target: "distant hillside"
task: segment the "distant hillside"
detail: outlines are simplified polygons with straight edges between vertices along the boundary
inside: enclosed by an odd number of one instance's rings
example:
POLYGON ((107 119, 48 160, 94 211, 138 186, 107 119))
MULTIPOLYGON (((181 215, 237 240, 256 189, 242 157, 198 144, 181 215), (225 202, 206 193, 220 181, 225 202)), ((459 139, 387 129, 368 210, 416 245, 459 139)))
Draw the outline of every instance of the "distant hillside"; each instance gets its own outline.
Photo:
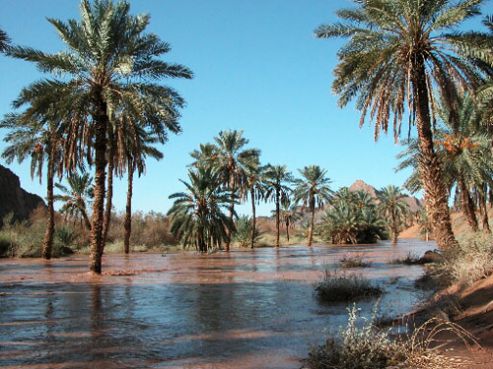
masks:
MULTIPOLYGON (((349 187, 349 191, 363 191, 367 193, 374 198, 377 198, 378 190, 374 187, 368 184, 362 180, 358 179, 349 187)), ((403 200, 407 203, 410 209, 413 213, 419 211, 422 207, 422 202, 417 198, 413 196, 406 196, 403 200)))
POLYGON ((5 216, 10 213, 14 214, 15 219, 20 220, 27 219, 33 210, 40 206, 46 206, 42 198, 34 194, 28 192, 21 188, 19 177, 6 167, 0 165, 0 226, 2 225, 2 221, 5 216))

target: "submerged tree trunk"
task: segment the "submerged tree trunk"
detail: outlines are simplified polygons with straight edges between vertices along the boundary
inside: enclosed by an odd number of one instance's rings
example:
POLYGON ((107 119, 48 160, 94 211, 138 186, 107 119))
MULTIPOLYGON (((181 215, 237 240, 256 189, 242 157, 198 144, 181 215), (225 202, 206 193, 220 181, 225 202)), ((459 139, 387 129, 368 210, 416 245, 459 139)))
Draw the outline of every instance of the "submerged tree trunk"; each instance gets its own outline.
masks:
POLYGON ((458 185, 460 193, 461 203, 461 207, 462 211, 466 218, 470 226, 474 232, 478 232, 478 223, 477 218, 475 213, 474 204, 467 187, 465 183, 461 177, 458 181, 458 185))
POLYGON ((103 229, 104 217, 105 183, 106 185, 106 151, 107 139, 106 134, 109 121, 106 104, 104 101, 101 90, 95 92, 96 98, 97 110, 94 115, 95 127, 95 175, 94 194, 90 243, 90 270, 96 273, 100 274, 102 270, 102 251, 104 247, 103 229))
MULTIPOLYGON (((109 149, 108 165, 107 184, 106 203, 104 223, 103 230, 103 245, 107 244, 106 243, 108 234, 111 221, 112 206, 113 186, 114 165, 115 147, 112 130, 109 126, 108 128, 109 144, 110 148, 109 149)), ((104 247, 102 251, 104 253, 104 247)))
POLYGON ((278 189, 276 189, 276 201, 275 199, 276 207, 276 247, 280 247, 280 193, 278 189))
POLYGON ((129 254, 130 250, 131 225, 132 208, 131 207, 132 203, 133 181, 133 175, 134 171, 133 166, 129 161, 127 172, 128 177, 127 184, 128 188, 127 189, 127 196, 125 217, 124 224, 124 231, 125 229, 124 238, 124 250, 125 254, 129 254))
MULTIPOLYGON (((231 197, 229 210, 229 214, 230 220, 232 225, 234 225, 234 217, 235 195, 235 182, 233 177, 232 176, 229 183, 229 187, 231 192, 231 197)), ((227 232, 226 251, 229 251, 233 235, 233 228, 229 228, 228 227, 227 232)))
POLYGON ((426 207, 432 222, 433 231, 433 235, 437 243, 440 248, 446 248, 456 246, 457 242, 452 230, 450 215, 448 204, 448 190, 443 181, 443 175, 441 165, 434 149, 427 84, 424 61, 422 57, 416 55, 413 67, 414 76, 412 81, 413 85, 416 111, 416 122, 418 134, 420 151, 419 166, 420 177, 425 193, 426 207))
POLYGON ((313 238, 314 225, 315 217, 315 205, 313 195, 311 195, 310 202, 310 207, 311 217, 310 221, 308 238, 308 242, 307 246, 311 247, 312 246, 313 238))
POLYGON ((288 220, 285 222, 286 228, 286 233, 287 241, 289 244, 290 238, 289 230, 290 222, 288 220))
POLYGON ((252 186, 250 189, 250 193, 252 209, 252 213, 251 240, 251 246, 252 250, 255 246, 256 230, 256 214, 255 195, 255 188, 252 186))
POLYGON ((47 179, 47 200, 48 216, 44 238, 42 249, 42 257, 48 260, 52 257, 52 251, 54 232, 55 223, 54 216, 55 218, 54 207, 54 191, 53 193, 54 184, 53 186, 55 159, 56 145, 53 141, 50 145, 48 162, 47 179))

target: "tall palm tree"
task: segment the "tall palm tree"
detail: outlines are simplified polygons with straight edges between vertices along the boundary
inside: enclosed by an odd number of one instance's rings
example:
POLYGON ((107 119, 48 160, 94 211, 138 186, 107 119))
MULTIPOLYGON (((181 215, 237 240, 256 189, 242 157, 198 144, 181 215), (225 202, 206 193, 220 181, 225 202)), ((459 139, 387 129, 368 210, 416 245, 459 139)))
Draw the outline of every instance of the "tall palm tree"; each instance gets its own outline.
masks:
POLYGON ((265 168, 263 179, 265 188, 265 199, 275 202, 276 232, 276 247, 280 247, 280 208, 281 204, 286 204, 289 200, 292 191, 289 185, 293 180, 292 174, 288 170, 286 166, 280 165, 272 165, 268 164, 265 168))
POLYGON ((189 182, 181 181, 186 186, 186 192, 172 194, 169 199, 176 199, 168 214, 171 220, 171 232, 186 246, 195 246, 198 251, 205 252, 221 245, 229 240, 230 230, 235 226, 231 223, 231 219, 224 212, 230 205, 231 197, 229 192, 222 184, 222 174, 215 169, 200 167, 189 171, 189 182))
POLYGON ((256 160, 252 160, 252 163, 246 167, 246 187, 249 189, 244 194, 250 198, 252 212, 251 225, 251 238, 250 247, 253 249, 255 246, 255 241, 258 237, 258 233, 256 225, 256 204, 264 198, 265 194, 265 188, 263 182, 263 175, 264 167, 260 166, 260 162, 258 156, 256 160))
POLYGON ((305 209, 307 207, 311 215, 308 236, 308 246, 312 246, 314 225, 315 221, 315 210, 321 208, 330 201, 332 193, 330 186, 331 180, 326 176, 327 171, 315 165, 305 167, 299 171, 303 178, 294 180, 294 200, 296 204, 301 203, 305 209))
MULTIPOLYGON (((286 234, 287 242, 291 241, 290 240, 290 236, 289 229, 293 226, 295 222, 299 221, 303 215, 296 204, 291 204, 288 200, 288 202, 281 205, 280 213, 280 217, 286 228, 286 234)), ((275 210, 272 212, 275 213, 275 210)))
MULTIPOLYGON (((181 65, 169 64, 158 58, 170 51, 170 46, 159 39, 157 35, 144 33, 149 23, 149 15, 131 16, 129 3, 124 1, 114 2, 107 0, 81 0, 81 20, 70 20, 66 22, 54 19, 47 19, 55 28, 66 46, 66 50, 51 54, 25 47, 14 47, 9 50, 10 55, 35 63, 43 71, 65 76, 64 80, 41 80, 24 89, 20 96, 30 96, 48 85, 52 88, 51 94, 57 94, 61 101, 69 101, 70 111, 77 111, 82 119, 74 120, 67 131, 66 167, 72 170, 80 155, 95 163, 95 181, 92 217, 90 271, 101 273, 101 263, 104 246, 104 202, 105 198, 109 127, 115 124, 115 115, 122 110, 144 118, 137 121, 164 131, 170 114, 178 116, 177 111, 184 103, 180 96, 173 90, 153 82, 168 78, 192 78, 191 70, 181 65)), ((59 115, 67 113, 60 109, 59 115)))
POLYGON ((135 135, 121 135, 129 141, 125 146, 125 169, 127 172, 127 194, 124 224, 124 251, 127 255, 130 251, 131 224, 132 218, 132 206, 133 184, 133 178, 135 171, 140 177, 146 168, 146 159, 149 157, 159 160, 163 158, 163 154, 158 149, 153 146, 157 143, 163 143, 166 138, 159 138, 154 134, 138 128, 135 135))
POLYGON ((75 220, 80 219, 83 221, 87 230, 91 230, 91 223, 88 214, 88 208, 94 196, 93 185, 93 181, 89 174, 87 173, 80 174, 75 172, 69 175, 67 178, 68 187, 58 182, 55 186, 61 193, 54 196, 55 201, 64 202, 59 211, 67 217, 75 220))
MULTIPOLYGON (((231 198, 229 210, 230 220, 233 225, 234 223, 235 206, 238 197, 243 197, 247 187, 247 177, 246 173, 249 167, 253 167, 258 164, 260 151, 256 149, 245 149, 246 144, 250 141, 244 137, 242 131, 232 130, 226 131, 222 131, 214 139, 216 147, 215 151, 214 164, 221 174, 223 178, 223 182, 231 193, 231 198)), ((226 241, 226 250, 229 250, 234 228, 228 229, 228 241, 226 241)))
POLYGON ((468 19, 480 13, 481 0, 467 0, 456 2, 448 0, 395 0, 391 1, 371 0, 355 1, 356 8, 340 10, 336 13, 343 22, 320 26, 315 32, 319 38, 344 37, 349 38, 348 42, 338 53, 339 63, 335 70, 334 91, 340 95, 339 105, 346 106, 354 97, 361 112, 360 124, 364 123, 368 111, 375 122, 375 139, 381 131, 387 132, 390 123, 393 127, 396 140, 401 130, 401 123, 405 113, 409 114, 410 128, 414 123, 417 128, 419 148, 420 177, 425 191, 425 199, 434 227, 435 239, 441 248, 457 245, 451 226, 448 204, 448 191, 443 179, 443 171, 435 151, 432 129, 435 102, 433 96, 433 89, 437 89, 445 104, 455 111, 459 91, 475 89, 481 81, 478 69, 471 60, 454 52, 454 37, 447 33, 468 19))
POLYGON ((382 188, 377 194, 379 200, 378 209, 386 221, 393 244, 397 244, 399 234, 405 222, 409 212, 409 206, 403 199, 405 196, 399 187, 390 184, 389 186, 382 188))
MULTIPOLYGON (((478 222, 475 212, 475 203, 472 197, 472 192, 476 193, 481 201, 480 210, 482 209, 487 196, 487 185, 493 185, 493 156, 491 150, 491 135, 485 132, 481 124, 482 116, 471 97, 467 95, 460 97, 455 119, 450 118, 454 115, 442 104, 438 104, 437 115, 440 119, 435 129, 435 142, 436 152, 444 169, 444 182, 450 193, 455 185, 460 197, 460 207, 473 231, 478 231, 478 222)), ((419 168, 417 162, 419 151, 418 142, 414 139, 406 140, 407 148, 397 156, 402 161, 397 169, 412 168, 413 172, 406 182, 406 187, 414 193, 422 188, 419 179, 419 168)))
POLYGON ((6 51, 9 45, 10 41, 10 40, 6 32, 1 29, 0 30, 0 53, 6 51))
POLYGON ((61 123, 55 120, 53 104, 42 95, 31 100, 28 107, 22 113, 14 114, 7 114, 0 124, 0 128, 10 130, 3 140, 8 144, 2 155, 9 164, 16 158, 20 163, 30 156, 31 160, 31 177, 38 176, 41 182, 44 164, 46 163, 46 194, 48 215, 42 249, 42 257, 50 260, 52 252, 55 223, 54 198, 53 186, 55 174, 62 175, 63 171, 61 164, 63 141, 61 123))

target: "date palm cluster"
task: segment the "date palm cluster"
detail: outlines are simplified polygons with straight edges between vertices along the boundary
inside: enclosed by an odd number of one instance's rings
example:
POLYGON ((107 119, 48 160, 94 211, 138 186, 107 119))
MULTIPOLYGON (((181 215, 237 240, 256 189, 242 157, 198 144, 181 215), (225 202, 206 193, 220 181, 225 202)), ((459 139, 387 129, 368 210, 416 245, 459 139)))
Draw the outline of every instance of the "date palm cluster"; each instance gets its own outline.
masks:
MULTIPOLYGON (((111 215, 114 176, 128 175, 127 217, 131 216, 132 181, 134 173, 143 174, 148 157, 159 159, 163 156, 158 146, 167 142, 169 134, 180 132, 180 110, 185 103, 182 97, 174 90, 160 82, 170 78, 192 78, 192 72, 185 66, 164 61, 162 57, 170 51, 170 45, 154 34, 146 31, 151 18, 148 14, 131 15, 128 1, 82 0, 80 7, 80 19, 61 20, 48 18, 48 22, 55 28, 64 46, 63 50, 53 53, 46 52, 27 47, 11 45, 5 33, 0 32, 0 52, 4 51, 8 56, 34 63, 46 77, 24 88, 13 103, 14 112, 5 116, 0 126, 8 131, 5 141, 8 145, 3 154, 7 161, 31 159, 33 174, 42 175, 42 168, 46 165, 47 195, 49 215, 42 255, 49 260, 53 242, 54 220, 53 202, 61 197, 67 201, 63 209, 70 214, 81 214, 90 232, 90 270, 99 274, 111 215), (94 172, 91 193, 92 209, 89 221, 84 195, 90 182, 87 173, 92 168, 94 172), (64 194, 54 198, 54 176, 68 178, 71 189, 58 186, 64 194)), ((126 252, 130 233, 130 222, 126 220, 126 252)))
POLYGON ((457 242, 451 227, 449 199, 452 188, 456 187, 460 194, 462 206, 473 228, 477 229, 472 203, 482 208, 490 185, 491 141, 487 144, 487 136, 491 134, 493 91, 493 18, 486 16, 483 21, 484 30, 459 31, 467 21, 481 16, 481 10, 486 1, 480 0, 353 0, 354 7, 337 11, 339 21, 321 26, 314 31, 318 38, 342 37, 348 41, 337 51, 339 62, 334 71, 333 91, 339 95, 339 105, 345 106, 352 101, 361 113, 360 126, 367 121, 374 123, 376 140, 382 132, 393 130, 395 139, 400 138, 403 120, 408 121, 408 152, 401 157, 407 160, 402 167, 413 166, 414 173, 408 184, 423 191, 426 210, 438 245, 443 248, 456 246, 457 242))

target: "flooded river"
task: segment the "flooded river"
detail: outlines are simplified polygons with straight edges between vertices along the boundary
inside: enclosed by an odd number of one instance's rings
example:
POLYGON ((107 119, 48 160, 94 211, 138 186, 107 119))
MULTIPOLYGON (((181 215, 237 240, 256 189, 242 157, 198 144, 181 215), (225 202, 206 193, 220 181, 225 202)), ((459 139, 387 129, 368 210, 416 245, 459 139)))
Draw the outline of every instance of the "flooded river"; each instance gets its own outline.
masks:
MULTIPOLYGON (((198 255, 192 252, 163 255, 157 254, 108 255, 104 257, 104 274, 98 278, 87 273, 87 257, 78 256, 49 261, 8 259, 0 260, 0 368, 92 368, 97 369, 130 368, 287 369, 300 367, 299 359, 306 356, 311 346, 322 343, 325 337, 336 332, 346 319, 346 304, 320 304, 313 292, 313 284, 320 279, 326 267, 335 268, 343 255, 362 252, 373 266, 358 271, 382 286, 386 292, 380 302, 383 315, 391 317, 407 312, 424 297, 413 288, 413 281, 423 273, 421 266, 389 265, 387 261, 411 252, 421 255, 427 250, 434 248, 434 244, 413 240, 402 240, 396 248, 385 242, 375 246, 341 247, 312 247, 266 248, 208 255, 198 255)), ((374 304, 374 300, 358 304, 367 313, 374 304)))

